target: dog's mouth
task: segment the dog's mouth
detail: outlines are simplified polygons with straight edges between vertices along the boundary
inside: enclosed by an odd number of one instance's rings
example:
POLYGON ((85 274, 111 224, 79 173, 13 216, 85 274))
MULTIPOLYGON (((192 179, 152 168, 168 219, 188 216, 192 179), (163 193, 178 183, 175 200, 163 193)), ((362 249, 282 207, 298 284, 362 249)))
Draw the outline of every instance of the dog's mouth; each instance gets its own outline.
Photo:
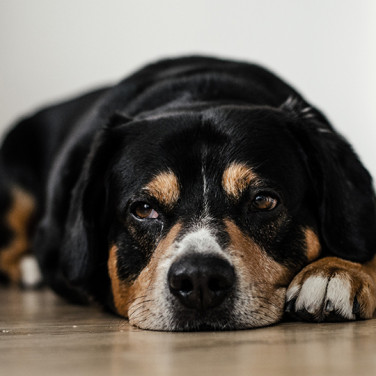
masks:
POLYGON ((188 308, 184 306, 175 298, 171 296, 160 305, 153 302, 152 307, 143 307, 143 315, 130 315, 129 319, 131 324, 142 329, 162 331, 190 332, 203 331, 224 331, 248 329, 270 325, 278 321, 282 318, 284 309, 285 293, 286 289, 280 291, 276 291, 275 295, 270 302, 266 299, 262 297, 243 299, 235 294, 231 294, 226 300, 216 307, 207 309, 202 309, 188 308))
POLYGON ((202 307, 188 308, 175 298, 171 296, 170 303, 172 319, 170 322, 171 330, 178 331, 207 331, 230 330, 235 329, 234 304, 234 294, 230 294, 224 301, 213 307, 202 307))
POLYGON ((228 331, 238 329, 230 325, 226 322, 215 321, 211 322, 201 321, 183 321, 177 320, 177 321, 174 327, 171 331, 180 332, 201 332, 224 331, 228 331))
MULTIPOLYGON (((209 287, 196 287, 196 292, 192 286, 187 287, 188 283, 183 283, 184 289, 178 292, 168 287, 168 278, 163 290, 155 290, 146 298, 141 307, 139 301, 130 310, 129 320, 132 325, 148 330, 185 332, 186 331, 222 331, 247 329, 274 324, 282 318, 284 310, 286 287, 266 286, 251 285, 236 276, 233 284, 220 291, 219 296, 217 290, 209 291, 209 287)), ((201 279, 206 282, 207 274, 201 279)), ((213 284, 216 289, 219 285, 213 284)))
POLYGON ((144 329, 175 331, 206 331, 235 329, 234 318, 236 295, 238 289, 235 269, 223 258, 193 254, 179 259, 170 266, 163 288, 154 292, 145 302, 144 308, 132 307, 130 311, 136 313, 130 315, 129 319, 132 324, 144 329), (143 312, 142 317, 137 317, 139 312, 143 312))
POLYGON ((184 331, 227 330, 244 329, 269 325, 279 321, 283 315, 286 287, 289 277, 288 271, 272 259, 259 247, 243 238, 235 231, 233 242, 227 247, 221 247, 216 238, 208 229, 202 229, 186 234, 183 238, 176 240, 177 229, 169 231, 171 235, 162 240, 150 259, 149 264, 145 267, 134 281, 128 284, 120 279, 117 266, 116 247, 112 249, 109 261, 109 270, 113 289, 115 306, 118 313, 129 318, 131 324, 142 329, 169 331, 184 331))

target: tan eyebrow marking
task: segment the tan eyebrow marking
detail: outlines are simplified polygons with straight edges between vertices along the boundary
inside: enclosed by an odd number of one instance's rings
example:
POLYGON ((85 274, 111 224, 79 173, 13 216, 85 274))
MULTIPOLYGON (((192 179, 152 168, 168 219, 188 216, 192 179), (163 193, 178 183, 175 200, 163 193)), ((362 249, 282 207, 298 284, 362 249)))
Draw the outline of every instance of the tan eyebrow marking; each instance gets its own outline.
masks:
POLYGON ((180 196, 180 185, 177 176, 170 170, 157 174, 145 188, 145 191, 154 197, 161 203, 168 207, 172 207, 178 200, 180 196))
POLYGON ((242 163, 232 162, 226 169, 223 174, 222 179, 222 184, 223 188, 227 194, 233 198, 238 199, 243 191, 251 184, 251 182, 256 184, 260 183, 260 180, 256 173, 252 169, 252 168, 242 163))

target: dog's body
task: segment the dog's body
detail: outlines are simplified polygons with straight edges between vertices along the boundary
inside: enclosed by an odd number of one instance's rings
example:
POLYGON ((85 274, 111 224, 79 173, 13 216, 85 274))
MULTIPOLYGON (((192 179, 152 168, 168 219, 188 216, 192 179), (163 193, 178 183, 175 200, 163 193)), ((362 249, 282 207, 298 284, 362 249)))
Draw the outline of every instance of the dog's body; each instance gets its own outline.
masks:
POLYGON ((166 330, 233 329, 267 325, 279 321, 285 309, 300 318, 317 321, 373 317, 376 305, 376 205, 370 177, 346 142, 339 136, 320 112, 308 105, 298 93, 271 73, 255 65, 207 58, 193 57, 164 61, 148 66, 119 84, 44 110, 17 125, 7 136, 2 147, 0 165, 0 269, 5 277, 15 282, 20 280, 19 261, 31 250, 36 255, 46 283, 70 300, 83 301, 93 298, 142 328, 166 330))

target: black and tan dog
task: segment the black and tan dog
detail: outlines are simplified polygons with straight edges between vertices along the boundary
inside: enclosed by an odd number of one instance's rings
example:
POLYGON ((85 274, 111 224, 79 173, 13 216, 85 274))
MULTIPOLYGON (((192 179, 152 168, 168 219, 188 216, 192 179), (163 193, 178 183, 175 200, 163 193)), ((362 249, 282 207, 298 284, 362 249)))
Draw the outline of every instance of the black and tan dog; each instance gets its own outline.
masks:
POLYGON ((1 246, 0 266, 3 276, 14 282, 20 281, 20 260, 30 251, 36 256, 45 281, 57 292, 74 301, 96 300, 121 315, 140 328, 163 330, 237 329, 261 326, 278 322, 285 311, 305 320, 321 321, 372 318, 376 305, 376 206, 370 177, 347 142, 336 132, 321 113, 310 105, 293 89, 271 73, 256 65, 199 57, 162 61, 144 68, 119 84, 46 109, 19 123, 6 137, 1 150, 0 183, 1 246))

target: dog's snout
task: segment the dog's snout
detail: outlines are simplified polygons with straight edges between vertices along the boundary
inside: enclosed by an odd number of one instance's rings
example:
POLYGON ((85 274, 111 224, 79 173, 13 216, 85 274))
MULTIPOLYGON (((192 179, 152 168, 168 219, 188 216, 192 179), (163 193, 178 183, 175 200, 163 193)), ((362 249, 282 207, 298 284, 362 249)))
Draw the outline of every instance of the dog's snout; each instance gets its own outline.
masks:
POLYGON ((190 255, 182 258, 172 264, 168 273, 168 282, 170 291, 185 307, 202 311, 219 306, 230 293, 235 283, 235 272, 233 267, 225 260, 216 256, 200 255, 190 255))

